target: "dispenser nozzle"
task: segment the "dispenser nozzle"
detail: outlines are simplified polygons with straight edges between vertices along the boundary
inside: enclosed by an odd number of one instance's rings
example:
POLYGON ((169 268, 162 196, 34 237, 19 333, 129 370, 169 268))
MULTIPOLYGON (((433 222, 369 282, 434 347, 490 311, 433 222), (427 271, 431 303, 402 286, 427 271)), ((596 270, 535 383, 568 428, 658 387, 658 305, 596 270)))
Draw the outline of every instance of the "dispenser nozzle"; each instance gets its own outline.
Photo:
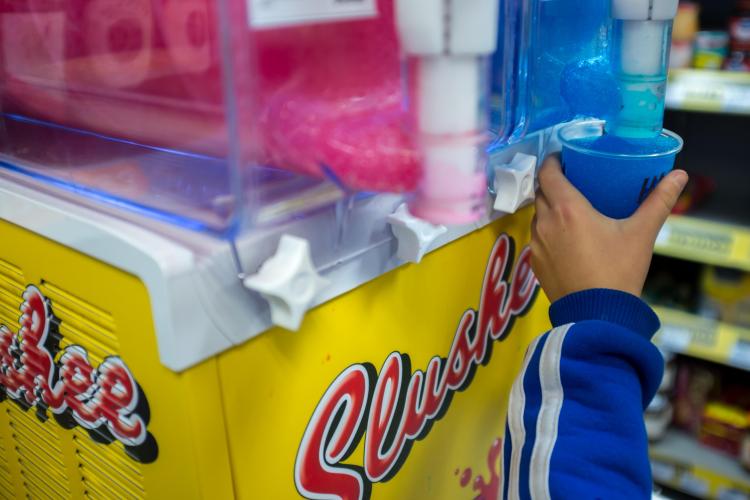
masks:
POLYGON ((437 223, 466 223, 475 221, 482 213, 486 190, 484 133, 487 127, 488 69, 484 61, 496 50, 498 26, 499 0, 396 0, 396 19, 402 47, 407 57, 410 99, 413 108, 414 126, 423 159, 424 178, 411 209, 415 215, 437 223))
POLYGON ((657 137, 662 130, 672 23, 678 9, 678 0, 612 0, 612 16, 614 20, 613 40, 611 59, 614 74, 620 84, 623 100, 623 109, 607 125, 607 132, 623 137, 640 138, 657 137))

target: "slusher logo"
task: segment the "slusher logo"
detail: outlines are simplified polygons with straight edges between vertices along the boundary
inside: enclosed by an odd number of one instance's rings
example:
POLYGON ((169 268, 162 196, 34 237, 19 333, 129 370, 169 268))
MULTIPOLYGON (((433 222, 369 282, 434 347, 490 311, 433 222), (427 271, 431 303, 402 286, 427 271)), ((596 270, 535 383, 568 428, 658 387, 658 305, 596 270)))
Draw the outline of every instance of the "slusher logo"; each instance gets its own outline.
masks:
POLYGON ((373 482, 386 482, 396 474, 405 461, 414 442, 426 437, 434 423, 442 417, 448 409, 454 393, 468 388, 479 365, 486 365, 490 360, 493 343, 505 339, 510 332, 515 318, 526 313, 537 295, 538 283, 531 270, 529 247, 521 251, 515 268, 511 269, 515 251, 513 239, 504 234, 497 241, 491 253, 484 279, 478 310, 468 309, 461 318, 447 357, 433 356, 425 370, 412 371, 408 354, 395 352, 388 356, 379 373, 371 363, 354 364, 343 371, 331 384, 319 402, 307 426, 297 454, 295 466, 295 485, 300 494, 306 498, 356 500, 369 498, 373 482), (364 462, 361 466, 343 463, 362 441, 364 435, 364 462))
POLYGON ((47 410, 51 411, 55 420, 65 428, 83 427, 95 441, 108 444, 116 440, 120 441, 131 458, 142 463, 151 463, 158 457, 157 441, 147 430, 150 414, 147 400, 125 363, 119 357, 109 356, 95 369, 89 361, 87 352, 81 346, 73 345, 60 349, 59 319, 53 315, 50 303, 37 287, 30 284, 23 293, 19 331, 17 335, 5 325, 0 325, 0 400, 9 397, 26 411, 35 406, 38 419, 44 423, 48 418, 47 410))

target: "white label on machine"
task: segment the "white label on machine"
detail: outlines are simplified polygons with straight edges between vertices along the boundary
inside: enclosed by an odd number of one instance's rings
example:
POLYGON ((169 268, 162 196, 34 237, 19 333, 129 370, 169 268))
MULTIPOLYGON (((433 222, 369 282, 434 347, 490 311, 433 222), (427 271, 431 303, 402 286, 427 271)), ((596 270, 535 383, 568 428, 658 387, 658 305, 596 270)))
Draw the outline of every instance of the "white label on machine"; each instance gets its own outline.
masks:
POLYGON ((373 17, 377 15, 376 0, 248 0, 248 5, 250 26, 256 28, 264 28, 283 27, 287 26, 373 17))

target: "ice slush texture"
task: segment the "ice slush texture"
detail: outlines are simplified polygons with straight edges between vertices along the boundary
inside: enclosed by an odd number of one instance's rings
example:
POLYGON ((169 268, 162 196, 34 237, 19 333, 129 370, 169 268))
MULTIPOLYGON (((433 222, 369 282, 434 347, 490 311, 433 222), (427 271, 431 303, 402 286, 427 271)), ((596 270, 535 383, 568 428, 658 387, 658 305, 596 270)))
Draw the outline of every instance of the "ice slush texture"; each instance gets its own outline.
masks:
POLYGON ((561 93, 574 116, 594 117, 609 120, 619 113, 623 105, 621 93, 618 82, 611 73, 608 61, 603 58, 595 58, 568 64, 563 72, 561 80, 561 93))
POLYGON ((595 208, 605 215, 618 220, 631 216, 663 177, 672 170, 679 143, 675 138, 665 135, 652 139, 626 139, 606 134, 599 136, 582 138, 573 140, 563 146, 562 157, 564 171, 569 180, 591 203, 595 208))

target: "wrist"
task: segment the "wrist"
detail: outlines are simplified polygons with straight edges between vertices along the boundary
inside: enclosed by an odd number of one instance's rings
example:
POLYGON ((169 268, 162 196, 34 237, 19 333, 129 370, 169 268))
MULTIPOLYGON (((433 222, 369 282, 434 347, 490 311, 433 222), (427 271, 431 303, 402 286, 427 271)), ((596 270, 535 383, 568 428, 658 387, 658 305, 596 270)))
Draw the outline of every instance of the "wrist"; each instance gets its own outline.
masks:
POLYGON ((605 321, 623 326, 649 339, 656 333, 660 326, 658 318, 651 308, 645 302, 635 295, 624 291, 598 288, 589 289, 569 294, 557 300, 550 306, 549 315, 554 327, 577 322, 594 320, 605 321))

